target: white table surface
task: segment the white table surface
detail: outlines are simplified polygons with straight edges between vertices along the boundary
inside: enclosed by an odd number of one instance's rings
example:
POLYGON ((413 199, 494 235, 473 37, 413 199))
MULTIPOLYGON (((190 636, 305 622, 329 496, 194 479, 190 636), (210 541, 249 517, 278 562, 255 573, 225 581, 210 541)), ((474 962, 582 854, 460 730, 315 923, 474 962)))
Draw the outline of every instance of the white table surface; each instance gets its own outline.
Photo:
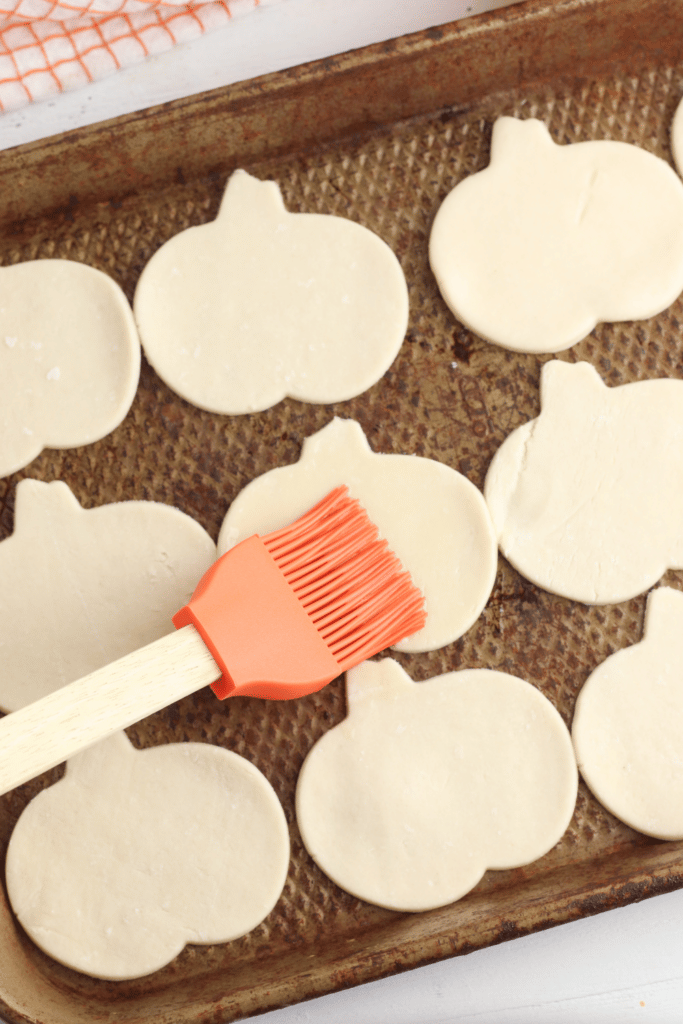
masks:
MULTIPOLYGON (((250 1019, 263 1024, 500 1024, 658 1024, 683 1023, 683 894, 682 890, 401 975, 250 1019)), ((507 5, 503 0, 284 0, 278 5, 261 8, 210 35, 79 90, 0 116, 0 148, 4 149, 115 116, 442 23, 464 15, 507 5)))

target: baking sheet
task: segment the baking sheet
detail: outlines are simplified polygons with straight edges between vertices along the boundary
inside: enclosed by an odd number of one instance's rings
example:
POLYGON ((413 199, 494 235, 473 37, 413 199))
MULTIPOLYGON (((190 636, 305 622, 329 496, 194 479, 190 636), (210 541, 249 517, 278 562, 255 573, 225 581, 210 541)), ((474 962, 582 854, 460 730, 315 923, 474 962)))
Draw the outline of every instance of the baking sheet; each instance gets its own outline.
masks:
MULTIPOLYGON (((139 497, 173 504, 197 519, 215 538, 230 502, 248 481, 271 468, 297 461, 302 441, 337 415, 357 419, 377 452, 407 452, 444 461, 481 488, 490 459, 508 432, 537 414, 541 357, 509 353, 483 342, 455 322, 439 296, 426 260, 430 224, 439 203, 460 178, 487 165, 491 126, 498 114, 542 118, 559 144, 604 137, 636 143, 670 161, 668 127, 683 90, 683 13, 675 3, 529 0, 513 8, 133 116, 0 155, 7 198, 0 228, 2 263, 54 256, 85 261, 114 276, 130 298, 145 261, 173 233, 214 218, 228 174, 236 165, 280 183, 288 210, 339 214, 361 222, 385 239, 401 260, 410 288, 411 316, 407 338, 395 363, 379 383, 354 401, 324 407, 289 401, 254 416, 225 417, 199 411, 175 396, 144 362, 137 397, 123 425, 101 442, 75 451, 45 452, 23 471, 0 482, 0 538, 12 532, 15 486, 22 477, 65 480, 85 508, 139 497)), ((147 979, 115 983, 96 981, 61 967, 39 952, 15 925, 3 889, 0 911, 0 1015, 13 1022, 141 1021, 168 1024, 204 1020, 225 1022, 449 956, 682 886, 683 844, 652 841, 615 821, 582 786, 571 827, 552 853, 524 869, 488 873, 472 893, 452 906, 417 916, 380 910, 341 892, 309 861, 295 827, 293 795, 299 766, 315 740, 345 715, 343 684, 339 680, 319 694, 283 705, 239 698, 220 705, 208 690, 185 699, 128 731, 137 746, 184 739, 221 743, 253 761, 268 777, 283 802, 291 830, 292 858, 287 885, 277 908, 257 930, 233 944, 187 948, 171 965, 147 979)), ((640 639, 645 598, 603 608, 589 608, 540 592, 501 559, 493 595, 480 620, 461 640, 436 653, 396 657, 416 680, 465 666, 495 668, 527 678, 549 696, 569 725, 577 692, 590 671, 609 654, 640 639)), ((590 361, 610 386, 654 376, 682 376, 681 300, 660 316, 639 324, 602 325, 560 359, 590 361)), ((0 799, 0 849, 3 855, 13 824, 30 797, 60 774, 56 770, 0 799)), ((668 573, 666 583, 682 588, 683 574, 668 573)))

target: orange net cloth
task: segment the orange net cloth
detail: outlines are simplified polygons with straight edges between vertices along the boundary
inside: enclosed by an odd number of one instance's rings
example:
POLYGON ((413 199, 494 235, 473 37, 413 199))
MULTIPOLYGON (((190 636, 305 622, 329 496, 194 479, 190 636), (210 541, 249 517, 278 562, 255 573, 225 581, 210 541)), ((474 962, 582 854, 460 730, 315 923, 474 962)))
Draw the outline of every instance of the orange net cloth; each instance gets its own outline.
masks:
POLYGON ((279 0, 215 0, 205 3, 182 3, 136 0, 0 0, 0 110, 9 111, 60 92, 80 87, 165 50, 227 24, 234 17, 251 12, 258 6, 269 5, 279 0))

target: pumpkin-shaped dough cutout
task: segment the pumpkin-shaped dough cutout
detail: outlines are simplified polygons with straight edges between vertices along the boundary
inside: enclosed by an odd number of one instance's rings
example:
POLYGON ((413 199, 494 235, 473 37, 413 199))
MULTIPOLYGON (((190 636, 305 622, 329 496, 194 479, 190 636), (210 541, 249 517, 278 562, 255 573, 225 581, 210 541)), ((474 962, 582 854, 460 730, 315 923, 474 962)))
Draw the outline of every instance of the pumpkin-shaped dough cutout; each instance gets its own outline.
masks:
POLYGON ((366 662, 347 674, 348 718, 325 734, 309 752, 299 777, 296 796, 297 820, 307 851, 322 870, 343 889, 368 902, 396 910, 421 911, 451 903, 473 888, 487 869, 515 868, 540 858, 560 840, 572 817, 577 791, 577 771, 569 733, 555 708, 534 686, 516 677, 489 670, 465 670, 414 683, 395 661, 388 659, 366 662))
POLYGON ((229 180, 217 218, 211 223, 186 229, 163 245, 144 268, 134 296, 134 309, 145 354, 161 378, 179 395, 202 409, 231 415, 267 409, 286 397, 323 404, 350 399, 376 383, 392 363, 405 337, 408 315, 407 286, 399 262, 389 247, 373 232, 350 220, 330 215, 287 212, 277 182, 259 180, 238 169, 229 180))
POLYGON ((644 636, 641 642, 613 654, 592 672, 579 694, 572 729, 572 735, 580 772, 596 798, 617 817, 636 830, 663 840, 683 840, 683 765, 681 761, 681 738, 683 731, 683 593, 666 587, 652 591, 647 603, 644 636))
POLYGON ((444 300, 457 318, 478 335, 505 348, 526 352, 560 352, 585 338, 599 322, 649 319, 671 305, 683 289, 683 185, 668 163, 636 146, 612 140, 556 145, 542 121, 500 117, 493 126, 490 166, 458 183, 439 208, 430 234, 429 255, 431 266, 444 300))
POLYGON ((8 896, 19 921, 38 946, 61 963, 95 977, 118 980, 144 976, 166 965, 189 943, 207 944, 231 941, 253 929, 271 912, 284 886, 289 862, 289 838, 284 812, 273 789, 260 771, 239 755, 209 744, 180 742, 136 751, 124 733, 118 733, 68 761, 65 777, 33 798, 21 815, 9 841, 6 866, 8 896))
POLYGON ((15 710, 173 631, 172 616, 189 600, 199 579, 216 558, 215 543, 195 520, 171 506, 149 501, 130 501, 108 504, 92 509, 83 509, 65 483, 24 479, 17 485, 14 533, 0 544, 0 649, 3 655, 0 676, 0 708, 6 712, 15 710))
POLYGON ((231 505, 219 533, 218 548, 220 554, 252 533, 266 534, 296 519, 334 487, 345 483, 352 497, 357 498, 425 597, 427 616, 425 628, 395 646, 401 651, 422 651, 440 648, 464 634, 478 618, 492 591, 497 567, 496 538, 482 493, 460 473, 437 461, 410 455, 373 453, 358 422, 336 418, 304 442, 299 463, 269 471, 246 486, 231 505))
POLYGON ((514 430, 495 454, 486 477, 484 490, 501 551, 522 575, 545 590, 588 604, 619 603, 648 590, 668 568, 683 568, 683 474, 683 381, 669 378, 644 381, 607 388, 589 363, 570 364, 558 360, 545 364, 541 375, 541 416, 514 430))
POLYGON ((135 396, 140 370, 140 345, 132 311, 122 289, 107 275, 87 265, 67 260, 51 259, 31 261, 0 268, 0 476, 7 476, 27 465, 45 448, 68 449, 91 443, 112 432, 123 421, 135 396))

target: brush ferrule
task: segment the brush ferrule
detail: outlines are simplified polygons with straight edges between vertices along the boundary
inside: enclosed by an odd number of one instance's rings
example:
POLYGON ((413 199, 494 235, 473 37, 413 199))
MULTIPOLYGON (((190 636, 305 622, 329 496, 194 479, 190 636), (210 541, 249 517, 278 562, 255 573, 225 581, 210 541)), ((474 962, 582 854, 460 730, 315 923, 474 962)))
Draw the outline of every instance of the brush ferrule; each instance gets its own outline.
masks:
POLYGON ((345 487, 338 487, 292 525, 260 538, 256 534, 225 553, 203 577, 189 603, 172 620, 177 627, 193 624, 224 675, 212 687, 220 699, 236 693, 274 699, 295 698, 318 690, 345 670, 409 636, 425 624, 424 600, 358 501, 351 499, 345 487))
POLYGON ((173 617, 176 628, 192 623, 195 627, 224 675, 211 686, 219 699, 238 694, 276 699, 288 699, 308 693, 325 685, 342 672, 339 664, 261 539, 254 535, 231 549, 214 563, 199 583, 189 603, 173 617))

